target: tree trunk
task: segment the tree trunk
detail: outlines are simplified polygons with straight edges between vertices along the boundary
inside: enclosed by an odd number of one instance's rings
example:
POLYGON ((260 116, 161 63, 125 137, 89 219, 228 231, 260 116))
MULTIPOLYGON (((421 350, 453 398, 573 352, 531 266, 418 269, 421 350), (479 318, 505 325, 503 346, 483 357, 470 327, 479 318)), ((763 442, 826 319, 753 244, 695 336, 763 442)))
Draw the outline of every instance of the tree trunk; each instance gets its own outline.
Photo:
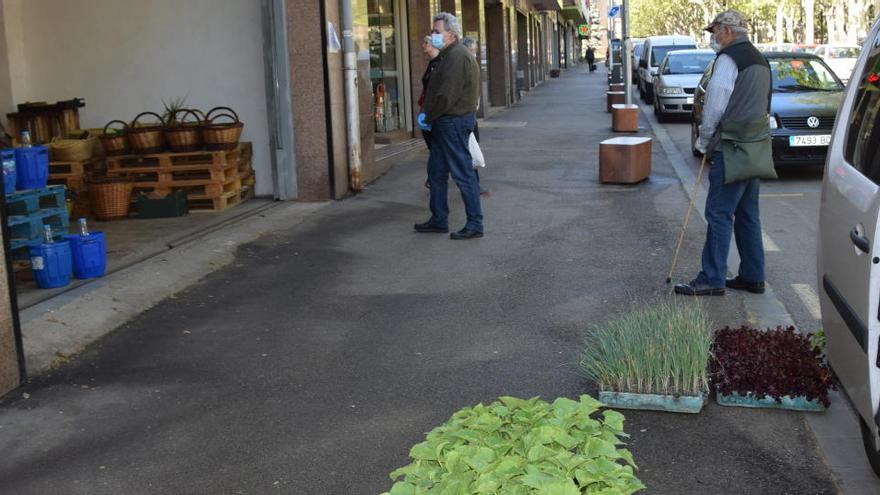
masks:
POLYGON ((776 14, 775 37, 775 43, 778 45, 784 43, 783 34, 783 24, 784 18, 783 11, 783 7, 781 3, 777 4, 776 14))
POLYGON ((802 5, 804 13, 804 43, 810 45, 815 43, 815 0, 802 0, 802 5))
POLYGON ((788 41, 792 43, 796 43, 797 41, 795 38, 795 22, 796 22, 794 9, 792 8, 788 13, 786 25, 786 29, 787 33, 788 41))

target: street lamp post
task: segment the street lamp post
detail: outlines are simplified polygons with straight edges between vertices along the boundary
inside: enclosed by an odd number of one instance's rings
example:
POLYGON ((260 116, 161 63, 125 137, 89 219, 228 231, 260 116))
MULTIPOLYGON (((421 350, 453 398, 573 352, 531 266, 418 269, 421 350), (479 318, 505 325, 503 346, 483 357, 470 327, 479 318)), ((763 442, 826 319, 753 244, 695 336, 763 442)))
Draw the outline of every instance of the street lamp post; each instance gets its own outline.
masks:
POLYGON ((625 103, 627 106, 632 105, 632 57, 630 52, 631 48, 629 42, 630 37, 629 32, 629 23, 630 19, 629 12, 629 0, 622 0, 622 33, 621 37, 622 53, 623 80, 625 96, 625 103))

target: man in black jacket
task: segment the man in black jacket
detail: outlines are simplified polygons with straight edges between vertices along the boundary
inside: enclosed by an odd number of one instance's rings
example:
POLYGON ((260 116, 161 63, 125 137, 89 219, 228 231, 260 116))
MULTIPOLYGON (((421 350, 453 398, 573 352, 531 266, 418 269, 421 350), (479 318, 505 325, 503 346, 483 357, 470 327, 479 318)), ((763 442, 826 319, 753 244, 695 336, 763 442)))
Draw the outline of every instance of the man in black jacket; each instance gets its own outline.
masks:
POLYGON ((454 240, 478 238, 483 236, 483 218, 480 201, 479 189, 468 146, 469 138, 476 124, 475 112, 480 89, 479 67, 473 56, 460 42, 462 35, 461 24, 455 16, 444 12, 433 17, 432 44, 440 50, 438 61, 429 81, 423 106, 417 120, 420 127, 431 132, 431 148, 429 160, 430 201, 431 217, 428 221, 414 226, 416 232, 429 233, 448 233, 448 205, 447 201, 448 179, 450 174, 460 190, 467 215, 467 222, 464 228, 449 235, 454 240))

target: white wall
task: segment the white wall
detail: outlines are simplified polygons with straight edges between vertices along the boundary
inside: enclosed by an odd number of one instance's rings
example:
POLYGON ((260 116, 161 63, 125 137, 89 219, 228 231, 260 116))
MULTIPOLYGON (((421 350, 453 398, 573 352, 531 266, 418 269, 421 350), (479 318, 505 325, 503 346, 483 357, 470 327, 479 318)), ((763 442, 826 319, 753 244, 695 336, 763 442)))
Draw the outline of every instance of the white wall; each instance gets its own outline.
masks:
POLYGON ((266 111, 265 78, 262 48, 261 2, 254 0, 2 0, 13 102, 55 101, 84 97, 87 105, 80 112, 83 127, 101 127, 113 118, 129 121, 142 111, 163 112, 163 102, 186 95, 187 105, 206 111, 215 106, 229 106, 236 110, 245 125, 242 139, 253 142, 258 194, 272 194, 272 184, 266 111))

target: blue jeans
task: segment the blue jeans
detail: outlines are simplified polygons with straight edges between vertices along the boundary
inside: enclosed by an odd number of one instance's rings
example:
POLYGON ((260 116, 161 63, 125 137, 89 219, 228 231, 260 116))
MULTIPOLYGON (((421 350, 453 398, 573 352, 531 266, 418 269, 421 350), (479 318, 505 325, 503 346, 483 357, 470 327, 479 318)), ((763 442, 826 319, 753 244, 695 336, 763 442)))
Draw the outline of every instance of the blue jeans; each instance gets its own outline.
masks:
POLYGON ((763 282, 765 277, 764 268, 764 254, 761 225, 759 215, 759 179, 749 179, 724 185, 724 171, 723 156, 721 152, 714 152, 711 157, 712 161, 709 171, 709 188, 705 210, 705 214, 708 225, 706 241, 702 252, 702 269, 695 282, 718 288, 724 287, 727 274, 727 261, 732 231, 734 234, 737 247, 741 260, 738 275, 747 282, 763 282))
POLYGON ((428 175, 431 187, 430 196, 431 224, 443 228, 447 228, 449 211, 447 202, 448 180, 450 174, 460 190, 465 207, 467 218, 466 229, 483 232, 483 218, 480 201, 479 187, 468 146, 469 137, 476 123, 475 115, 472 113, 464 116, 444 116, 432 122, 428 168, 428 175))

